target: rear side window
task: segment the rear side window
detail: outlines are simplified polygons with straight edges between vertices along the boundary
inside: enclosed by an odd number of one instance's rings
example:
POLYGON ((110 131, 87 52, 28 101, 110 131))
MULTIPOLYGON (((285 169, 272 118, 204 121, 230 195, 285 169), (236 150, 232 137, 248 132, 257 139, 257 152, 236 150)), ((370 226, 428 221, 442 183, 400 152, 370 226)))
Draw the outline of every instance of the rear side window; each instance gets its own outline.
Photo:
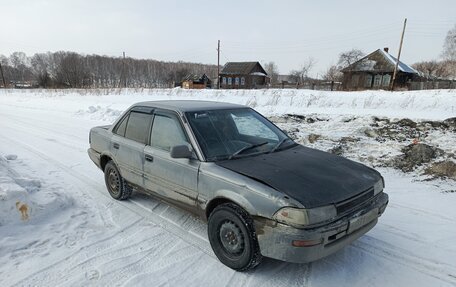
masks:
POLYGON ((131 112, 126 126, 125 137, 132 140, 136 141, 140 143, 146 143, 152 118, 152 115, 148 114, 135 112, 131 112))
POLYGON ((151 135, 151 146, 159 148, 170 152, 171 146, 182 145, 188 143, 184 132, 181 126, 176 118, 167 116, 157 115, 155 117, 151 135))
POLYGON ((125 132, 129 116, 127 115, 128 116, 124 117, 120 124, 117 127, 115 133, 122 136, 125 136, 125 132))

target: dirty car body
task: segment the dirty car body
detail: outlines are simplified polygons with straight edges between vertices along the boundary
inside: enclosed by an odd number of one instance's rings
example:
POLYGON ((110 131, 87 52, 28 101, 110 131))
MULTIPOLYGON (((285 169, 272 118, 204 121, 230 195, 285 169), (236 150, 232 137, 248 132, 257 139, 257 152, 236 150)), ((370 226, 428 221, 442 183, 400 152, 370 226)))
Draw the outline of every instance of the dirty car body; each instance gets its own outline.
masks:
POLYGON ((114 198, 123 199, 129 196, 132 188, 140 189, 198 215, 208 222, 209 240, 218 258, 229 267, 241 271, 255 267, 263 256, 290 262, 303 263, 316 260, 335 252, 361 236, 374 227, 388 202, 388 195, 383 192, 384 184, 382 176, 373 169, 336 155, 298 145, 277 127, 252 109, 244 106, 225 103, 200 101, 156 101, 138 103, 129 108, 112 126, 96 127, 91 130, 89 156, 104 172, 108 190, 114 198))

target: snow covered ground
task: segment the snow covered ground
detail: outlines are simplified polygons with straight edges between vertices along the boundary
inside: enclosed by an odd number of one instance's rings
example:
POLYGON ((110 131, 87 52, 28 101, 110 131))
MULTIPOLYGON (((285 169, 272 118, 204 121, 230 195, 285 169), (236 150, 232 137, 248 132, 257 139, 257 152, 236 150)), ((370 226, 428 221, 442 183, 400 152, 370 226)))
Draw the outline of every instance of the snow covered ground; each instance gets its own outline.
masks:
MULTIPOLYGON (((390 197, 390 205, 374 229, 351 245, 331 256, 310 264, 290 264, 269 259, 249 274, 235 272, 220 263, 211 250, 207 240, 205 224, 186 213, 138 193, 126 202, 113 201, 105 190, 103 175, 87 157, 88 131, 92 126, 110 123, 128 106, 139 101, 167 99, 196 99, 215 100, 247 104, 270 117, 304 144, 325 150, 333 148, 345 137, 357 138, 356 143, 344 149, 344 156, 375 166, 382 166, 383 162, 375 159, 396 156, 411 139, 405 138, 400 142, 388 141, 383 145, 366 134, 366 129, 371 127, 372 117, 401 118, 441 120, 456 116, 456 91, 384 92, 324 92, 300 90, 236 91, 190 91, 175 89, 171 90, 105 90, 83 91, 0 90, 0 286, 88 286, 140 285, 149 286, 456 286, 456 181, 440 179, 426 180, 419 169, 408 174, 392 168, 379 167, 379 171, 384 175, 390 197), (317 121, 312 125, 307 122, 289 121, 285 114, 302 115, 317 121), (321 136, 309 141, 311 133, 321 136)), ((449 154, 454 153, 455 131, 431 130, 419 140, 437 146, 449 154)))

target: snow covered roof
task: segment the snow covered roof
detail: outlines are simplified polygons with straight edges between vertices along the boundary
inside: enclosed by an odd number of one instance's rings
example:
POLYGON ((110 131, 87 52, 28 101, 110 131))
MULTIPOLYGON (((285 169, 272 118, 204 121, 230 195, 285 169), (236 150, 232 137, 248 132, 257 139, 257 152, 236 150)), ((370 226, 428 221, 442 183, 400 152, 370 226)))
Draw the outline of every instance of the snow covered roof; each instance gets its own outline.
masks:
MULTIPOLYGON (((386 72, 384 71, 392 72, 397 62, 396 58, 387 52, 382 49, 378 49, 342 70, 342 72, 347 71, 361 71, 366 72, 370 71, 372 72, 379 71, 386 72)), ((398 67, 398 71, 406 73, 415 74, 420 74, 419 72, 410 66, 400 61, 399 62, 398 67)))
POLYGON ((268 76, 264 73, 260 72, 252 72, 254 73, 250 73, 250 75, 259 76, 268 76))
MULTIPOLYGON (((408 73, 419 74, 419 72, 410 66, 400 61, 399 60, 398 69, 398 70, 403 72, 408 73)), ((391 64, 396 65, 397 61, 397 59, 385 51, 381 49, 378 49, 378 51, 380 51, 391 64)))

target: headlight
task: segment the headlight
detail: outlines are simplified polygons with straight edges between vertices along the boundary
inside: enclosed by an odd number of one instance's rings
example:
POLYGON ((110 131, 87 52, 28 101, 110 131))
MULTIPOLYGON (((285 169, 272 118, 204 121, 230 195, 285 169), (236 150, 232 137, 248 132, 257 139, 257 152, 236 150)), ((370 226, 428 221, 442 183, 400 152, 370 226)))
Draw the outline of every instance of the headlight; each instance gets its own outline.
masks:
POLYGON ((306 209, 301 209, 288 207, 284 207, 275 213, 274 218, 279 222, 280 222, 293 226, 301 226, 308 225, 309 221, 307 211, 306 209))
POLYGON ((287 207, 281 209, 275 213, 274 218, 276 221, 295 227, 304 227, 308 225, 311 225, 329 220, 337 216, 337 212, 335 206, 329 205, 331 206, 327 206, 309 209, 303 209, 299 208, 287 207))
POLYGON ((380 180, 374 184, 374 196, 381 192, 383 190, 384 186, 384 181, 382 177, 381 180, 380 180))

